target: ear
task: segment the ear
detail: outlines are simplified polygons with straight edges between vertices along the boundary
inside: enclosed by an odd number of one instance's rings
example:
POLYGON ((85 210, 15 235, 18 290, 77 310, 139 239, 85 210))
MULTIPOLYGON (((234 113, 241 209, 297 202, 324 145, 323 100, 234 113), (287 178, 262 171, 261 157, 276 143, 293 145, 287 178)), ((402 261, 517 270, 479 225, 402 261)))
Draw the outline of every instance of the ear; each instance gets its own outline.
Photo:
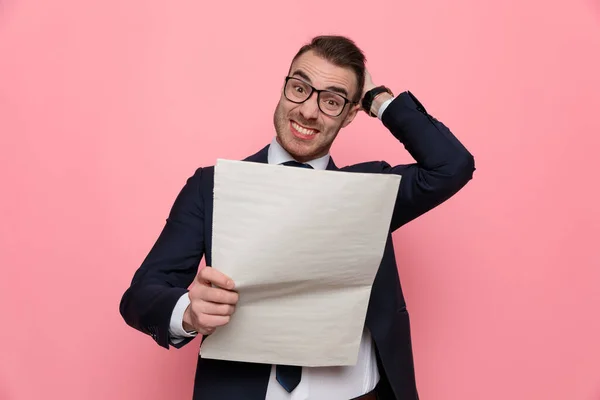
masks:
POLYGON ((342 128, 347 126, 351 123, 361 108, 360 104, 356 104, 351 107, 351 108, 348 114, 345 118, 342 124, 342 128))

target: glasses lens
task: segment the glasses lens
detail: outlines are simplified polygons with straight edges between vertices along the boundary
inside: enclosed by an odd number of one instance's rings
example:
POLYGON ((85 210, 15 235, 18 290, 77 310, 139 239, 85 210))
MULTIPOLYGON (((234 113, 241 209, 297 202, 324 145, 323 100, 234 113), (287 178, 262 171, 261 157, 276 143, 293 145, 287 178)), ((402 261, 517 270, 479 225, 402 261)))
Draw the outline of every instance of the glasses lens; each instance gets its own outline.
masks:
POLYGON ((341 96, 335 93, 331 92, 321 92, 319 100, 319 106, 322 111, 326 114, 331 116, 335 116, 339 115, 342 111, 344 107, 345 103, 345 99, 341 96))
POLYGON ((290 78, 287 82, 285 89, 285 94, 287 98, 291 101, 296 102, 302 102, 306 100, 309 96, 312 90, 310 86, 302 81, 294 78, 290 78))

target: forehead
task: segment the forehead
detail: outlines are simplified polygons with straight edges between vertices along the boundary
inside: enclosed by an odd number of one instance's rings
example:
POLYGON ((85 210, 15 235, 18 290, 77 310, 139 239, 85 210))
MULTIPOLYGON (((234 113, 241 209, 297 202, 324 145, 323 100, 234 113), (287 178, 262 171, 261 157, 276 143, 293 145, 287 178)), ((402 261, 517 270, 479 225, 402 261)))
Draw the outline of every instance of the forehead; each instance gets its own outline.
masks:
POLYGON ((293 75, 299 71, 306 75, 310 79, 310 83, 318 89, 330 87, 337 87, 345 89, 349 96, 353 96, 356 90, 357 80, 354 72, 349 68, 340 67, 335 65, 321 57, 316 55, 313 51, 308 51, 296 59, 292 64, 290 70, 290 75, 293 75))

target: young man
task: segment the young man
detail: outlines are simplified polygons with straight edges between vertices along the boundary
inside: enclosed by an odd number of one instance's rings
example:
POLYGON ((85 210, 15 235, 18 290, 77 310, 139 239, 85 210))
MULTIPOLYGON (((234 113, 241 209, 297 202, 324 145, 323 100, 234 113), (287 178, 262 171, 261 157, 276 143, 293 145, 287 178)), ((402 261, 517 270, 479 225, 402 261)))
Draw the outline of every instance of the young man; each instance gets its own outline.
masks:
MULTIPOLYGON (((274 115, 275 137, 271 143, 245 161, 378 174, 400 174, 402 178, 383 257, 373 285, 357 364, 349 367, 307 368, 221 361, 199 358, 194 389, 194 399, 310 400, 367 399, 398 400, 418 399, 411 346, 409 319, 399 280, 391 235, 398 228, 440 204, 456 193, 470 180, 475 169, 473 157, 448 129, 429 114, 418 100, 408 91, 395 96, 388 88, 375 85, 365 67, 365 56, 350 39, 337 36, 321 36, 300 49, 292 62, 274 115), (369 162, 338 169, 328 153, 341 128, 350 124, 360 110, 380 120, 416 160, 415 164, 392 166, 384 162, 369 162)), ((177 198, 161 235, 135 275, 121 302, 120 312, 128 324, 153 338, 159 345, 181 347, 198 334, 207 335, 229 322, 239 296, 231 279, 219 272, 218 266, 197 271, 200 260, 205 254, 207 266, 211 266, 213 166, 200 168, 189 179, 177 198), (195 278, 197 283, 188 290, 195 278)))

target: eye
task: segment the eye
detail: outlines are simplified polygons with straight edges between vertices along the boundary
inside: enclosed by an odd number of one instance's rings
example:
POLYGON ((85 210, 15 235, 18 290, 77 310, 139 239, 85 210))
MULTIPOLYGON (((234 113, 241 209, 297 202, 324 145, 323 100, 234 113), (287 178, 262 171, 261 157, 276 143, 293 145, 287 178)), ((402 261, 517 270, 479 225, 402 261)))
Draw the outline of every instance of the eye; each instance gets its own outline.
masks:
POLYGON ((297 86, 293 89, 299 93, 304 93, 304 88, 300 86, 297 86))
POLYGON ((336 101, 331 99, 326 101, 327 105, 332 106, 337 106, 340 104, 336 101))

